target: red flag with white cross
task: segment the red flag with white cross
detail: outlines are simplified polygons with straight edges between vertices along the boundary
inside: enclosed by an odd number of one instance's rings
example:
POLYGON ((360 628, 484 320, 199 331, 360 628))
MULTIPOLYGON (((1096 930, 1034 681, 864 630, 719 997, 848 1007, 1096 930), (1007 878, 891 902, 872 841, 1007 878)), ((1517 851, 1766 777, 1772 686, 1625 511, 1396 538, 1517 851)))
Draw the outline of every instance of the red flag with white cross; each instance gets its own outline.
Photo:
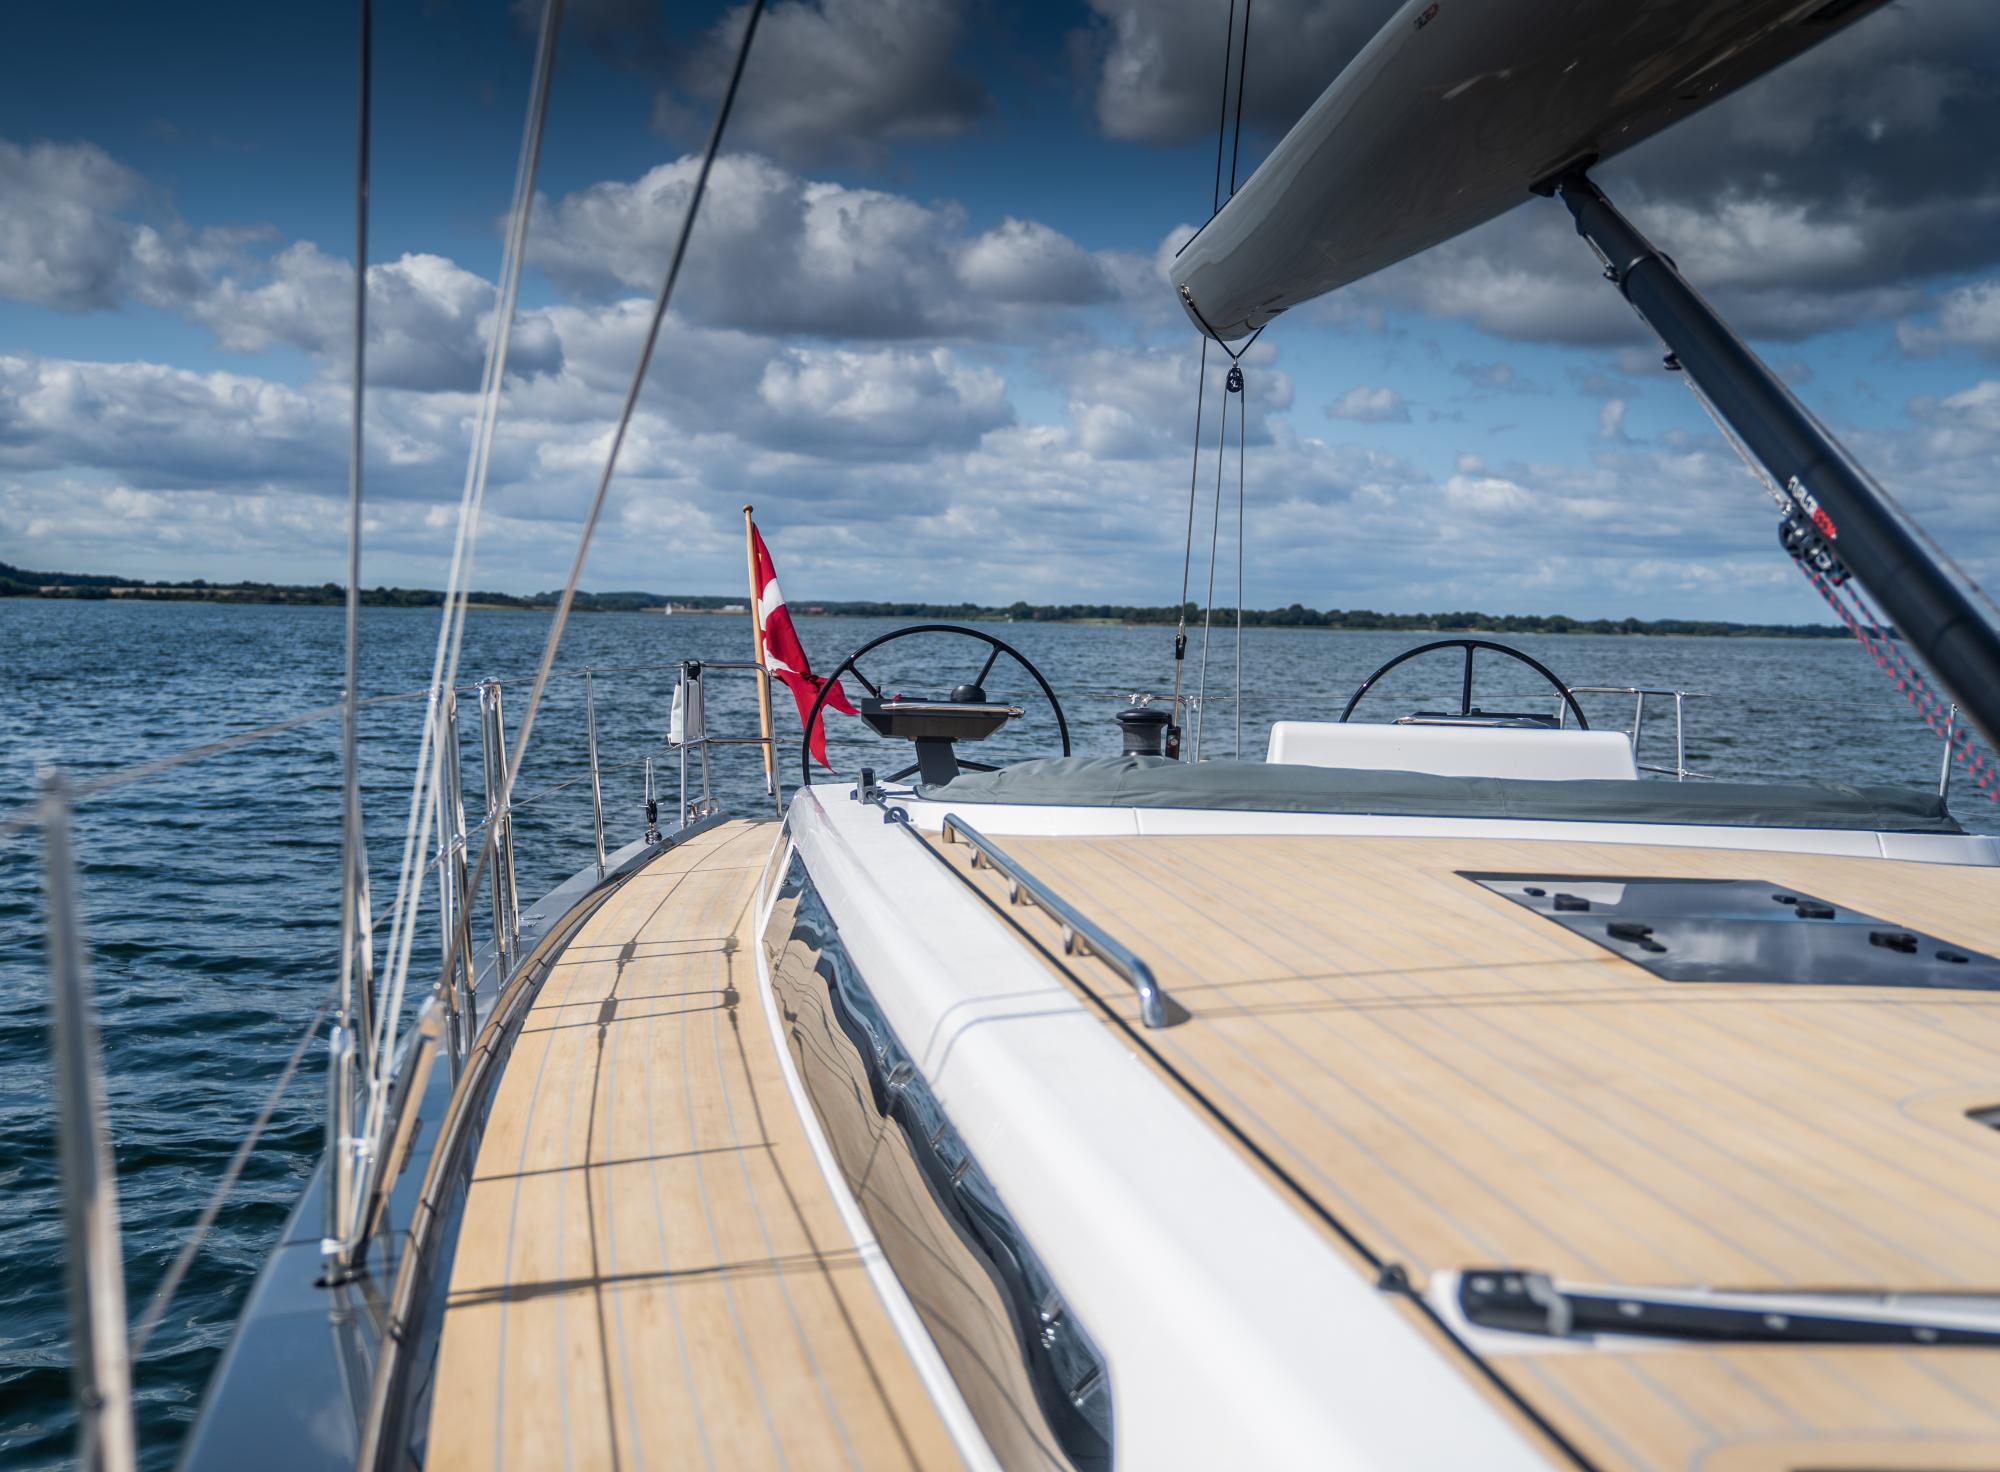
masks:
MULTIPOLYGON (((767 546, 753 522, 751 532, 756 592, 753 613, 761 629, 765 661, 770 672, 793 692, 802 725, 825 682, 813 674, 784 599, 767 546)), ((837 679, 828 690, 825 707, 850 715, 858 714, 837 679)), ((807 735, 813 757, 829 770, 822 719, 807 735)))

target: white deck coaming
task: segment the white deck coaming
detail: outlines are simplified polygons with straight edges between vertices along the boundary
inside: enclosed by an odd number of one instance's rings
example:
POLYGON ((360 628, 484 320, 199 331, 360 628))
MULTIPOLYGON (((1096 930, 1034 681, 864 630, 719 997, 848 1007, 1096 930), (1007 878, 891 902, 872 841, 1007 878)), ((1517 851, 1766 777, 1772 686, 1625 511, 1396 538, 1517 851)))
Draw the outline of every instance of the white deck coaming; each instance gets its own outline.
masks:
MULTIPOLYGON (((752 946, 763 1015, 775 1045, 779 1067, 809 1146, 856 1251, 943 1422, 971 1472, 1000 1472, 1000 1465, 915 1307, 895 1272, 861 1206, 853 1196, 802 1081, 780 1017, 767 952, 761 943, 752 946)), ((777 894, 776 883, 795 848, 787 831, 781 830, 756 892, 753 935, 761 939, 777 894)))
MULTIPOLYGON (((798 848, 870 990, 1110 1364, 1119 1462, 1149 1468, 1231 1465, 1462 1468, 1475 1450, 1481 1468, 1546 1467, 1543 1453, 1392 1300, 1379 1293, 1339 1250, 1022 945, 1017 935, 875 806, 851 802, 849 788, 820 786, 795 797, 790 818, 798 848)), ((1061 810, 1080 817, 1084 832, 1134 833, 1131 810, 1061 810)))
POLYGON ((1615 843, 1761 852, 1819 854, 1983 867, 2000 865, 2000 840, 1985 835, 1891 833, 1856 830, 1460 818, 1151 807, 1067 807, 1004 803, 933 802, 910 795, 892 795, 890 800, 907 809, 915 825, 927 833, 940 833, 945 813, 957 813, 986 835, 1111 837, 1139 835, 1352 836, 1615 843))

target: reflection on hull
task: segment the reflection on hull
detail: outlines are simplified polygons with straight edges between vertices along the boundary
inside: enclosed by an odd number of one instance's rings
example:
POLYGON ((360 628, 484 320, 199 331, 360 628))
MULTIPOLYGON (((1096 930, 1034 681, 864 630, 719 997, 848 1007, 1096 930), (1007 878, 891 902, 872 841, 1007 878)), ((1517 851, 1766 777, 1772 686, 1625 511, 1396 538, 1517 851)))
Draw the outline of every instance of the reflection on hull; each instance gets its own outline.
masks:
POLYGON ((862 984, 800 859, 793 856, 762 938, 790 1049, 843 1176, 998 1459, 1007 1468, 1099 1469, 1111 1466, 1111 1385, 1102 1359, 862 984))

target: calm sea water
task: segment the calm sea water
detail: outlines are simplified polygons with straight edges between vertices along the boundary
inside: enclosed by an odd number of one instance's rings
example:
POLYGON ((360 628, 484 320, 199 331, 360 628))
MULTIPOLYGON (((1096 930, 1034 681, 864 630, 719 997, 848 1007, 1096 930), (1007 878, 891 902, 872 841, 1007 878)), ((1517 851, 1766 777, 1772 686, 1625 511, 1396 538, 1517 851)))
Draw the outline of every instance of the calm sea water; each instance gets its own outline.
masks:
MULTIPOLYGON (((325 721, 93 799, 76 816, 82 887, 104 1035, 132 1313, 140 1313, 332 979, 337 945, 339 820, 338 721, 325 721)), ((0 601, 0 810, 29 800, 37 766, 56 762, 84 778, 338 700, 342 659, 340 610, 0 601)), ((1573 684, 1662 686, 1708 692, 1689 706, 1689 762, 1716 776, 1764 780, 1830 778, 1928 787, 1936 782, 1940 746, 1852 642, 1547 637, 1512 640, 1573 684)), ((59 1465, 71 1441, 46 1015, 39 839, 31 832, 0 844, 0 1466, 59 1465)), ((591 860, 591 805, 585 782, 534 796, 585 771, 583 667, 593 664, 610 847, 640 835, 644 757, 659 757, 663 815, 674 808, 678 774, 663 745, 675 660, 748 658, 743 618, 581 615, 572 622, 517 790, 529 799, 516 827, 522 906, 591 860)), ((300 1073, 136 1372, 147 1465, 170 1465, 249 1284, 320 1152, 322 1088, 318 1053, 300 1073)), ((1078 752, 1115 752, 1122 693, 1171 683, 1170 630, 1017 624, 987 626, 1037 662, 1061 696, 1078 752)), ((1259 755, 1274 718, 1332 718, 1363 675, 1422 636, 1253 629, 1244 635, 1242 750, 1259 755)), ((405 702, 368 710, 363 723, 364 792, 378 912, 393 892, 421 706, 405 702)), ((511 734, 549 621, 545 614, 495 610, 470 616, 460 675, 506 679, 511 734)), ((364 693, 419 690, 429 678, 435 611, 364 610, 364 693)), ((966 641, 926 636, 863 661, 884 689, 939 695, 976 672, 985 652, 966 641)), ((1002 660, 987 685, 1031 712, 979 754, 1000 760, 1054 751, 1054 725, 1029 682, 1002 660)), ((1356 716, 1380 719, 1455 697, 1458 666, 1448 655, 1393 674, 1356 716)), ((712 776, 732 812, 769 810, 753 750, 719 751, 712 776)), ((800 619, 802 637, 822 670, 890 622, 800 619)), ((1486 707, 1543 709, 1544 686, 1517 666, 1484 665, 1478 692, 1486 707)), ((755 733, 748 680, 717 671, 709 695, 711 731, 755 733)), ((835 765, 899 767, 907 757, 835 721, 835 765)), ((1227 759, 1237 750, 1238 707, 1219 698, 1203 717, 1206 754, 1227 759)), ((1208 691, 1225 696, 1235 687, 1235 633, 1218 629, 1209 657, 1208 691)), ((1656 706, 1640 759, 1672 765, 1672 719, 1656 706)), ((462 726, 468 798, 483 790, 470 699, 462 726)), ((1597 724, 1629 724, 1628 699, 1587 699, 1597 724)), ((422 932, 412 977, 437 966, 433 918, 422 932)), ((1970 794, 1958 804, 1969 827, 2000 832, 1970 794)), ((796 746, 783 757, 786 787, 799 780, 796 746)))

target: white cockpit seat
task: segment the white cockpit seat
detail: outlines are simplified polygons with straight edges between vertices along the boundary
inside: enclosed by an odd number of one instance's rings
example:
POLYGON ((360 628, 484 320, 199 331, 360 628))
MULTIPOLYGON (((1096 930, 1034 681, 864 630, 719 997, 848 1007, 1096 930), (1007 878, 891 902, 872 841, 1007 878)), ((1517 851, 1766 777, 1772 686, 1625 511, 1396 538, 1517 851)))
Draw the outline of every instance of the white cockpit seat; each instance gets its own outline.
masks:
POLYGON ((1638 773, 1631 741, 1624 732, 1472 726, 1441 726, 1284 721, 1273 724, 1267 758, 1270 763, 1353 769, 1406 771, 1445 776, 1475 776, 1538 780, 1637 779, 1638 773))

